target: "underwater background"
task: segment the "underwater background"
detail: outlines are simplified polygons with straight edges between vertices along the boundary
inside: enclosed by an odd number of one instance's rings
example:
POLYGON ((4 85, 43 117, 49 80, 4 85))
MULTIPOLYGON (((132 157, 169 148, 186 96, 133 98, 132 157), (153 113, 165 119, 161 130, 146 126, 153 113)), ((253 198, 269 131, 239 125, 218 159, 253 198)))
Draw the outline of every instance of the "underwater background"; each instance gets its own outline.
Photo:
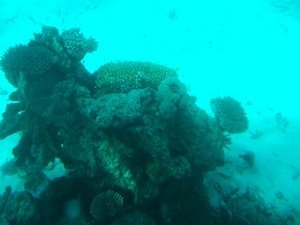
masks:
MULTIPOLYGON (((125 61, 150 62, 174 69, 189 95, 196 97, 196 105, 213 118, 217 117, 211 99, 226 100, 226 96, 231 96, 239 107, 243 107, 249 123, 247 129, 242 132, 225 132, 224 141, 229 133, 231 138, 224 145, 224 163, 208 166, 201 173, 201 180, 204 187, 208 208, 219 215, 203 223, 206 210, 199 212, 203 216, 193 220, 189 220, 185 224, 300 224, 300 165, 300 115, 299 99, 300 69, 299 63, 300 43, 300 3, 295 0, 248 0, 244 1, 226 0, 197 1, 191 0, 182 1, 156 0, 112 0, 14 1, 0 0, 0 55, 4 56, 8 49, 15 46, 28 44, 35 33, 41 33, 44 26, 55 27, 61 33, 78 27, 86 39, 90 37, 98 42, 98 49, 78 59, 90 74, 96 73, 99 67, 108 63, 125 61), (261 206, 268 219, 276 214, 277 222, 254 222, 250 215, 247 220, 240 219, 252 210, 241 207, 253 201, 253 207, 261 206), (220 198, 229 210, 221 214, 220 198), (236 220, 234 213, 242 213, 236 220)), ((158 213, 146 204, 128 200, 130 207, 124 206, 121 212, 116 205, 116 212, 104 219, 96 216, 91 211, 86 220, 82 221, 81 215, 85 213, 81 202, 73 196, 67 199, 63 211, 63 219, 67 215, 72 219, 77 218, 78 224, 184 224, 171 216, 175 209, 170 209, 172 193, 163 195, 154 208, 160 208, 158 213), (127 212, 139 211, 141 219, 128 219, 127 212), (74 213, 66 212, 70 208, 74 213)), ((3 169, 0 175, 0 210, 0 224, 37 224, 30 220, 14 219, 9 223, 5 211, 5 207, 13 208, 18 206, 4 206, 5 193, 24 192, 24 174, 7 172, 3 169), (6 186, 12 186, 9 192, 6 186)), ((17 132, 0 140, 0 165, 7 165, 14 157, 12 149, 19 143, 21 135, 17 132)), ((127 191, 115 184, 108 188, 101 184, 101 193, 90 197, 90 209, 99 198, 116 198, 126 205, 127 191)), ((0 112, 4 113, 9 102, 9 94, 17 90, 0 70, 0 112)), ((66 175, 71 169, 61 163, 59 157, 54 158, 50 169, 46 168, 47 182, 66 175)), ((158 193, 163 190, 169 179, 157 181, 153 176, 161 176, 160 172, 154 171, 158 165, 150 163, 145 172, 153 181, 159 183, 158 193)), ((181 173, 192 170, 192 174, 196 173, 188 157, 180 152, 180 163, 185 164, 186 157, 192 166, 181 173)), ((40 202, 40 197, 47 188, 43 186, 42 190, 34 191, 30 194, 40 202)), ((44 224, 68 224, 57 219, 44 224)), ((172 173, 177 179, 185 179, 185 175, 172 173)), ((169 192, 187 191, 180 187, 169 192)), ((87 186, 94 191, 97 187, 93 184, 87 186)), ((155 158, 155 153, 151 152, 151 157, 155 158)), ((181 204, 190 204, 189 200, 181 204)), ((76 173, 73 177, 81 177, 76 173)), ((134 171, 139 169, 129 167, 134 171)))

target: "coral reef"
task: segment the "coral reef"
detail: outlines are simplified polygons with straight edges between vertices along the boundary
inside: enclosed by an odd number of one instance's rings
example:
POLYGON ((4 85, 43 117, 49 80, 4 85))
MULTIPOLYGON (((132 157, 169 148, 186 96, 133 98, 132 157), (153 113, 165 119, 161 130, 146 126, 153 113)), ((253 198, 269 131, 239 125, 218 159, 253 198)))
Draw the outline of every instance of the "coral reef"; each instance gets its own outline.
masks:
MULTIPOLYGON (((8 97, 15 103, 8 103, 0 125, 0 140, 19 131, 22 136, 12 151, 14 158, 5 164, 3 170, 6 174, 22 176, 25 191, 19 192, 9 189, 0 197, 0 224, 37 225, 54 225, 67 224, 94 225, 98 224, 109 225, 135 224, 144 225, 202 225, 213 224, 224 215, 211 209, 203 182, 205 174, 224 164, 224 148, 231 142, 224 132, 237 133, 246 130, 248 122, 241 105, 232 98, 217 99, 213 100, 216 118, 211 117, 196 105, 196 99, 188 94, 185 85, 178 79, 176 71, 167 67, 147 62, 124 62, 104 64, 92 75, 85 69, 81 61, 87 53, 96 49, 97 45, 95 39, 85 38, 79 29, 70 29, 61 33, 54 27, 43 27, 27 45, 20 45, 9 49, 1 58, 1 66, 7 78, 17 89, 8 97), (62 164, 66 172, 53 178, 48 177, 45 172, 50 170, 57 160, 62 164), (36 61, 26 64, 22 64, 39 56, 36 61), (74 212, 70 213, 70 208, 74 207, 74 212)), ((230 204, 240 206, 233 199, 230 204)), ((239 207, 242 216, 243 207, 239 207)))

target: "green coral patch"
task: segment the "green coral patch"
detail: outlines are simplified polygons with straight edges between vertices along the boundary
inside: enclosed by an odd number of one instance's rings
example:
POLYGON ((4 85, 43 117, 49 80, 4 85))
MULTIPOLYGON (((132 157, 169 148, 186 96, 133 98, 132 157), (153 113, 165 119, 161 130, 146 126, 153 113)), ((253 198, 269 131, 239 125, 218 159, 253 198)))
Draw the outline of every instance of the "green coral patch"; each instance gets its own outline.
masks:
POLYGON ((101 66, 96 73, 97 78, 96 85, 97 87, 107 93, 120 92, 126 93, 134 89, 141 89, 149 87, 151 88, 155 88, 159 85, 161 81, 168 77, 177 76, 176 70, 169 68, 165 66, 153 63, 148 62, 144 62, 126 61, 127 62, 109 63, 101 66))

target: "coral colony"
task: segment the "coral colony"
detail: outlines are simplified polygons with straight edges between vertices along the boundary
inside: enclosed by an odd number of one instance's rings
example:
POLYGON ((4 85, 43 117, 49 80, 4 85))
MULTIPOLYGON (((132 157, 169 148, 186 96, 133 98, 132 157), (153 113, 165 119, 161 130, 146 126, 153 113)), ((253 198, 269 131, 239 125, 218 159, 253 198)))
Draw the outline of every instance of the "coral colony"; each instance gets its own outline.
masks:
POLYGON ((185 86, 178 78, 176 70, 154 63, 129 61, 104 64, 93 74, 89 73, 81 62, 85 55, 97 49, 97 41, 92 38, 85 38, 79 29, 70 29, 60 33, 55 27, 43 27, 27 45, 19 45, 9 48, 2 56, 0 65, 7 79, 16 89, 10 96, 0 126, 0 138, 3 139, 18 132, 22 136, 12 151, 15 157, 3 166, 2 172, 11 175, 15 174, 23 178, 24 190, 14 190, 9 186, 0 197, 0 225, 97 225, 215 225, 253 224, 258 225, 286 224, 286 220, 274 211, 266 207, 263 201, 249 190, 235 197, 220 194, 224 201, 223 206, 212 207, 208 199, 208 194, 203 184, 204 173, 224 164, 224 148, 230 144, 230 135, 243 132, 248 128, 248 120, 240 103, 230 97, 212 99, 211 105, 215 114, 214 119, 195 104, 195 98, 188 94, 185 86), (46 171, 52 170, 51 165, 60 162, 67 172, 54 178, 47 177, 46 171))

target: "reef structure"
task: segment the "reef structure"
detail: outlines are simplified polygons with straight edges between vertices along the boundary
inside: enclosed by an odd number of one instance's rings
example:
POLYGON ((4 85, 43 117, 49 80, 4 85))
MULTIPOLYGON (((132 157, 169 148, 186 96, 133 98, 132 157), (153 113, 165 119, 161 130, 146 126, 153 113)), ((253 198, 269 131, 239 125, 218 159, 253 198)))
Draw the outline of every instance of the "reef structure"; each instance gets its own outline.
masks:
POLYGON ((97 42, 92 38, 85 38, 79 29, 70 29, 60 33, 55 27, 43 27, 27 45, 18 45, 7 50, 0 60, 0 65, 7 79, 16 89, 9 97, 12 103, 8 103, 0 125, 0 138, 3 139, 17 132, 21 134, 20 140, 13 149, 14 158, 2 168, 10 174, 21 174, 24 181, 24 191, 20 192, 7 189, 0 198, 0 224, 41 225, 77 224, 84 225, 102 224, 177 225, 214 224, 216 215, 211 211, 202 181, 205 173, 213 170, 224 163, 224 154, 223 149, 228 143, 225 128, 233 133, 245 131, 246 123, 240 127, 235 124, 231 125, 229 118, 246 118, 241 106, 232 101, 216 101, 219 119, 213 118, 195 104, 195 97, 189 95, 185 86, 178 78, 176 70, 149 62, 123 62, 104 64, 94 73, 89 73, 81 62, 85 55, 97 49, 97 42), (68 173, 51 180, 44 172, 58 159, 63 164, 68 173), (231 114, 226 116, 226 106, 228 102, 231 114), (70 213, 70 205, 77 209, 75 213, 70 213), (25 207, 32 210, 24 212, 25 207))

